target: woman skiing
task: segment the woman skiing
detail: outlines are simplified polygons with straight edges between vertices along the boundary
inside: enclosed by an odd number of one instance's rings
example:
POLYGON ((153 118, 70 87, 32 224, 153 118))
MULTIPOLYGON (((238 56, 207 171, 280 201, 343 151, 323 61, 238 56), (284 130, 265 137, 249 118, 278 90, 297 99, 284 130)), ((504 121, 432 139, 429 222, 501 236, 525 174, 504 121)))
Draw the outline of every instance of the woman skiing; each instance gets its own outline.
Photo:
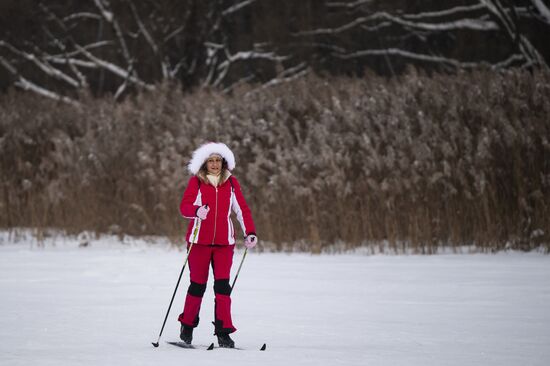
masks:
POLYGON ((231 150, 224 143, 208 143, 201 146, 194 152, 187 169, 194 175, 190 179, 184 193, 180 206, 182 216, 191 220, 186 235, 189 250, 188 259, 190 271, 190 285, 187 292, 184 308, 178 319, 181 324, 180 339, 191 345, 193 330, 199 323, 199 313, 203 295, 206 289, 210 264, 212 266, 214 277, 215 309, 215 333, 220 347, 234 348, 234 342, 228 335, 236 331, 231 315, 231 297, 230 274, 235 244, 234 227, 230 217, 231 211, 235 212, 245 238, 244 245, 248 248, 253 248, 257 242, 254 224, 250 210, 246 203, 238 181, 230 172, 235 166, 235 159, 231 150))

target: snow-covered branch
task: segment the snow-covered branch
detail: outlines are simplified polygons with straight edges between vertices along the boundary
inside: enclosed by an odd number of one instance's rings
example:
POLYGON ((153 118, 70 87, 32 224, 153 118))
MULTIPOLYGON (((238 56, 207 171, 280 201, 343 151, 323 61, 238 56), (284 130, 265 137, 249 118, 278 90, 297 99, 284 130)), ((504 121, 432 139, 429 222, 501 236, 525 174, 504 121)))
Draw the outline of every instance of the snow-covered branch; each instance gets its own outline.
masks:
MULTIPOLYGON (((80 55, 82 53, 78 50, 71 51, 65 52, 61 54, 57 54, 45 55, 44 58, 48 60, 55 60, 55 59, 71 57, 80 55)), ((89 44, 81 47, 89 51, 106 46, 112 46, 115 42, 104 40, 106 41, 101 41, 89 44)), ((95 65, 81 60, 75 60, 75 64, 85 67, 95 67, 95 65)))
POLYGON ((218 76, 213 85, 215 86, 219 86, 225 77, 228 71, 231 64, 239 61, 256 60, 261 59, 274 62, 281 62, 286 60, 290 57, 286 56, 279 56, 272 52, 267 52, 245 51, 238 52, 232 55, 226 50, 227 59, 219 64, 217 68, 218 70, 218 76))
POLYGON ((94 69, 98 68, 98 65, 96 63, 79 59, 69 57, 65 57, 61 55, 58 55, 54 56, 45 56, 45 60, 46 59, 50 62, 63 65, 72 65, 85 68, 94 69))
POLYGON ((468 6, 458 6, 451 8, 443 10, 438 11, 422 12, 414 14, 406 14, 402 15, 402 18, 410 20, 414 19, 437 18, 441 17, 454 16, 460 14, 482 10, 484 9, 484 4, 475 4, 468 6))
POLYGON ((427 62, 443 64, 457 68, 472 68, 479 67, 480 63, 476 62, 462 62, 454 59, 438 56, 423 54, 396 48, 389 48, 387 49, 375 49, 363 50, 340 55, 337 54, 334 56, 342 59, 350 59, 371 56, 387 56, 385 55, 399 56, 413 60, 427 62))
POLYGON ((460 19, 452 21, 433 23, 411 21, 403 18, 392 15, 386 12, 379 12, 366 17, 360 17, 340 27, 299 32, 294 34, 298 36, 305 36, 335 34, 341 33, 355 28, 366 23, 381 20, 386 20, 404 26, 415 29, 430 31, 446 31, 462 29, 480 31, 491 31, 498 30, 498 26, 495 22, 482 19, 460 19))
POLYGON ((135 76, 131 75, 131 73, 112 63, 101 59, 95 56, 80 46, 76 46, 77 49, 91 61, 97 65, 97 66, 109 71, 118 76, 148 90, 153 90, 155 89, 153 85, 150 85, 144 82, 135 76))
POLYGON ((78 81, 49 64, 46 60, 42 60, 37 56, 35 54, 22 51, 17 49, 10 44, 4 41, 0 41, 0 47, 4 47, 8 49, 12 52, 20 56, 24 59, 31 62, 35 65, 42 71, 48 75, 65 82, 75 88, 81 87, 78 81))
POLYGON ((175 37, 181 33, 186 28, 184 27, 186 26, 182 25, 172 31, 166 36, 164 37, 163 42, 167 42, 171 39, 175 37))
POLYGON ((158 53, 159 48, 154 40, 143 23, 140 17, 132 0, 128 0, 129 4, 130 7, 135 20, 141 32, 144 36, 151 48, 154 52, 155 54, 158 53))
POLYGON ((480 31, 493 31, 498 29, 498 25, 492 21, 487 21, 483 19, 460 19, 452 21, 436 23, 416 22, 409 21, 386 13, 380 13, 378 17, 393 21, 394 23, 413 28, 430 31, 445 31, 462 29, 480 31))
POLYGON ((245 94, 245 98, 246 97, 273 86, 289 82, 305 76, 308 74, 307 63, 303 62, 293 67, 287 69, 283 71, 277 76, 266 83, 262 84, 259 88, 256 88, 245 94))
POLYGON ((373 0, 359 0, 352 3, 342 2, 329 2, 326 4, 327 8, 343 8, 352 9, 365 5, 373 3, 373 0))
POLYGON ((241 1, 241 2, 234 5, 222 11, 222 16, 227 16, 236 12, 245 7, 250 5, 255 2, 257 1, 255 0, 244 0, 246 1, 241 1))
POLYGON ((521 63, 525 63, 525 60, 526 61, 524 56, 520 54, 514 54, 507 58, 507 59, 492 65, 493 70, 494 69, 501 69, 506 68, 512 65, 512 64, 521 63))
POLYGON ((538 11, 541 16, 545 21, 548 24, 550 24, 550 8, 541 0, 531 0, 531 1, 533 5, 538 11))
POLYGON ((280 73, 277 77, 272 79, 268 82, 262 85, 260 89, 265 89, 283 83, 289 82, 304 76, 307 75, 308 71, 307 67, 307 63, 303 62, 295 66, 287 69, 280 73))
POLYGON ((271 61, 276 62, 281 62, 287 60, 290 56, 279 56, 272 52, 266 52, 246 51, 242 51, 231 55, 228 54, 227 60, 221 63, 218 67, 219 70, 225 69, 232 63, 239 61, 255 59, 262 59, 271 61))
POLYGON ((520 33, 518 26, 505 7, 501 4, 499 0, 480 0, 480 3, 484 5, 491 13, 495 17, 500 20, 501 27, 504 27, 505 34, 507 34, 510 40, 517 44, 519 50, 529 62, 535 65, 539 65, 544 67, 548 67, 548 65, 538 51, 524 35, 520 33))
POLYGON ((65 96, 60 95, 52 91, 42 87, 36 84, 22 76, 14 66, 7 60, 4 57, 0 56, 0 62, 4 67, 7 70, 16 78, 14 85, 24 90, 30 91, 44 97, 52 99, 75 106, 79 106, 79 103, 65 96))
POLYGON ((99 15, 94 13, 88 12, 81 12, 77 13, 71 14, 61 19, 65 22, 68 21, 83 19, 87 19, 100 20, 103 18, 99 15))
POLYGON ((103 17, 107 22, 111 24, 114 30, 121 48, 122 53, 124 57, 128 64, 132 64, 132 59, 129 52, 123 33, 119 24, 114 15, 113 11, 106 8, 110 6, 108 0, 94 0, 94 2, 100 11, 103 17))

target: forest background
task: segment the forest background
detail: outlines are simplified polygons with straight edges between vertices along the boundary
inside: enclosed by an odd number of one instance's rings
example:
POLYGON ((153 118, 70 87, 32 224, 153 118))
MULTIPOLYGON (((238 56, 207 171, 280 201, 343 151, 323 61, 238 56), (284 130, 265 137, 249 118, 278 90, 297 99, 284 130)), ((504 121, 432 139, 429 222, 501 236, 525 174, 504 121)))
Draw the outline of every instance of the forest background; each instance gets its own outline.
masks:
POLYGON ((205 141, 223 141, 233 149, 238 160, 234 173, 242 183, 265 249, 320 251, 368 246, 387 250, 432 253, 443 247, 459 248, 465 245, 484 250, 550 248, 550 5, 544 0, 420 1, 284 1, 262 0, 226 1, 147 1, 117 0, 61 1, 3 0, 0 9, 0 227, 10 230, 23 227, 34 228, 39 239, 53 228, 73 235, 85 231, 123 235, 163 235, 182 245, 185 223, 176 210, 189 176, 185 166, 195 148, 205 141))

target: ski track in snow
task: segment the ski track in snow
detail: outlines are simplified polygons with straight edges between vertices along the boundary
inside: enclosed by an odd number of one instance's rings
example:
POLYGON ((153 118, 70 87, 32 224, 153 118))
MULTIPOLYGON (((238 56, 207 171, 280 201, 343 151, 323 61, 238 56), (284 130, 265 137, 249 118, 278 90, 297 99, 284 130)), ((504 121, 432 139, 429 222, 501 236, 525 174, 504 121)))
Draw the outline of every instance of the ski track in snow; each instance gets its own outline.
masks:
MULTIPOLYGON (((274 254, 249 252, 233 293, 233 317, 238 330, 233 336, 237 346, 247 350, 188 350, 168 345, 165 341, 178 341, 179 328, 176 318, 181 311, 189 280, 186 269, 158 349, 150 344, 155 343, 186 253, 165 245, 123 244, 113 239, 94 241, 87 248, 79 248, 77 240, 66 239, 41 247, 30 241, 11 242, 4 237, 0 241, 0 365, 241 365, 438 365, 528 366, 550 364, 550 256, 536 253, 513 253, 419 256, 274 254), (264 343, 268 343, 265 353, 257 350, 264 343)), ((210 279, 201 310, 201 322, 194 335, 194 343, 206 346, 215 340, 212 334, 213 302, 212 278, 210 279)), ((234 259, 233 277, 243 252, 238 250, 234 259)))

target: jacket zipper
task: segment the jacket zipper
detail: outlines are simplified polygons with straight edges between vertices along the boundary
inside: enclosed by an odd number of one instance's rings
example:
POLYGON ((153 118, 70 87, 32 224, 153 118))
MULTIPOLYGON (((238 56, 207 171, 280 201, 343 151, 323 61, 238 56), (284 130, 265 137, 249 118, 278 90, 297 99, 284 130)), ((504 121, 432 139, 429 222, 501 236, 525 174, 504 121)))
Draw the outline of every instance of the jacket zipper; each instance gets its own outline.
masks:
POLYGON ((214 231, 213 240, 211 245, 214 245, 215 241, 216 230, 217 220, 217 215, 218 197, 218 187, 215 187, 216 191, 215 208, 215 216, 214 227, 214 231))

